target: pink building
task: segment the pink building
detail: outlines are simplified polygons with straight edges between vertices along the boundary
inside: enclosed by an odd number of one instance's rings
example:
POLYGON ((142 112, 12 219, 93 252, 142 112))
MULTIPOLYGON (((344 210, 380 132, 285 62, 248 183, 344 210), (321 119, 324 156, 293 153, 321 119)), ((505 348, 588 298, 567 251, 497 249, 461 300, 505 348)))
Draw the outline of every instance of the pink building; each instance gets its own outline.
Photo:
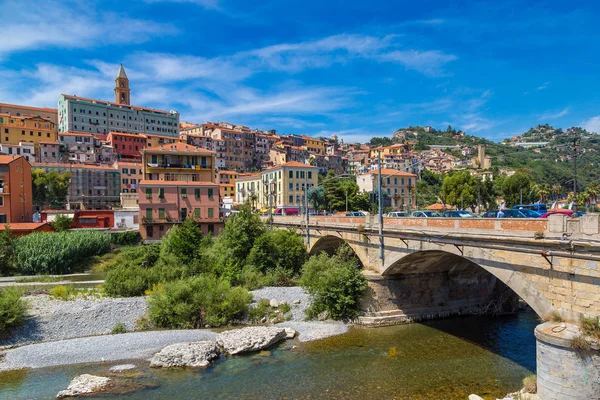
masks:
POLYGON ((143 240, 147 242, 159 241, 174 224, 182 223, 188 218, 192 218, 198 222, 204 234, 211 233, 218 234, 223 225, 219 217, 219 185, 213 182, 197 181, 166 181, 142 180, 139 184, 139 203, 140 231, 143 240))

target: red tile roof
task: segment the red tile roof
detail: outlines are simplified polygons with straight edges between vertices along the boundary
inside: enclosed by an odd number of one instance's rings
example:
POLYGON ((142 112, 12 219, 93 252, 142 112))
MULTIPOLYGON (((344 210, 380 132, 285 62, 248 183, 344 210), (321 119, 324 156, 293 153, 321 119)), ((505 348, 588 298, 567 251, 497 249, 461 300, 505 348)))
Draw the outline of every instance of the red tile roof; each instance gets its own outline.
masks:
MULTIPOLYGON (((387 168, 383 168, 381 171, 382 177, 384 176, 391 175, 401 176, 416 177, 416 175, 414 174, 403 171, 392 169, 387 168)), ((371 171, 367 174, 378 174, 378 170, 373 170, 375 171, 371 171)))
POLYGON ((49 108, 43 107, 43 108, 27 106, 18 105, 5 103, 0 103, 0 107, 4 106, 9 107, 19 108, 36 111, 40 111, 57 113, 58 110, 53 108, 49 108))
POLYGON ((162 110, 157 109, 153 109, 149 107, 144 107, 128 105, 120 104, 114 102, 96 99, 93 99, 64 94, 61 95, 64 97, 77 100, 82 100, 92 102, 103 103, 115 106, 121 106, 124 108, 129 108, 139 110, 145 110, 150 111, 167 114, 171 114, 170 112, 162 110))
POLYGON ((59 163, 41 163, 35 162, 30 164, 34 167, 40 168, 47 167, 61 168, 70 169, 77 169, 81 168, 86 169, 113 170, 114 172, 116 169, 112 166, 90 165, 81 164, 59 163))
POLYGON ((169 144, 165 144, 157 146, 149 147, 141 151, 146 153, 157 152, 161 152, 159 151, 166 152, 172 151, 183 152, 189 152, 209 154, 214 154, 213 151, 208 150, 198 147, 181 143, 171 143, 169 144))
MULTIPOLYGON (((35 230, 45 225, 50 225, 50 224, 43 222, 39 222, 41 223, 12 223, 8 224, 9 228, 13 231, 30 231, 35 230)), ((1 224, 0 227, 0 231, 6 230, 5 229, 5 224, 1 224)))

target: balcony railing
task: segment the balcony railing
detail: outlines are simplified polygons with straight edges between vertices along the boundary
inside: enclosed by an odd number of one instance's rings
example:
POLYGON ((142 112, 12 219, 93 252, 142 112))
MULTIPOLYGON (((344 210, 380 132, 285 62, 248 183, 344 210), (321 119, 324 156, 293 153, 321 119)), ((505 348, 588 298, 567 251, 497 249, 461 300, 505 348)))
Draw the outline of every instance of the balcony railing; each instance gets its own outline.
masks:
POLYGON ((175 163, 147 163, 148 167, 155 168, 166 168, 189 169, 212 169, 212 165, 210 164, 199 164, 195 165, 191 164, 175 163))

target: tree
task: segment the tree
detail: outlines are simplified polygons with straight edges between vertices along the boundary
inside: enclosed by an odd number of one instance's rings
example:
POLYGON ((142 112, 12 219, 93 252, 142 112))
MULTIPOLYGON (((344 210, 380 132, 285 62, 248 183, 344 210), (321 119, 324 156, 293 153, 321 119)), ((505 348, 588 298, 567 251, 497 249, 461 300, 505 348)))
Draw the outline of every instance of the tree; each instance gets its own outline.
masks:
POLYGON ((392 139, 388 137, 374 137, 370 139, 369 145, 372 147, 388 146, 392 145, 392 139))
POLYGON ((316 186, 309 189, 307 194, 308 200, 313 206, 316 212, 322 209, 326 205, 327 201, 325 190, 322 186, 316 186))
POLYGON ((517 171, 516 173, 504 180, 502 187, 502 192, 506 203, 510 207, 521 203, 521 196, 523 196, 523 202, 530 202, 532 198, 530 198, 532 182, 532 177, 530 173, 523 171, 517 171))
POLYGON ((445 177, 442 185, 441 196, 445 203, 461 208, 470 207, 475 210, 477 202, 477 182, 475 177, 471 175, 469 171, 461 171, 445 177))
POLYGON ((32 191, 33 203, 35 206, 42 207, 48 205, 53 208, 64 208, 67 202, 67 198, 71 176, 71 173, 66 171, 61 173, 54 171, 46 172, 40 169, 32 169, 32 191))
POLYGON ((71 228, 73 221, 73 219, 68 217, 63 214, 58 214, 52 223, 52 227, 58 232, 66 231, 67 230, 71 228))
POLYGON ((0 276, 6 276, 10 275, 14 272, 14 268, 12 260, 13 258, 13 246, 15 238, 10 229, 8 225, 5 225, 5 229, 0 233, 0 276))
POLYGON ((288 273, 290 277, 297 274, 300 270, 306 258, 306 247, 302 238, 293 230, 282 230, 278 229, 268 231, 257 238, 251 251, 245 263, 254 267, 264 273, 280 269, 288 273))
POLYGON ((588 198, 589 203, 596 207, 598 199, 598 197, 600 194, 600 186, 596 181, 592 181, 588 186, 585 191, 586 195, 588 198))
POLYGON ((557 201, 562 191, 562 186, 558 184, 553 184, 551 188, 551 191, 554 196, 554 200, 557 201))
POLYGON ((199 225, 193 218, 187 218, 181 225, 172 227, 167 233, 165 237, 162 241, 160 257, 163 260, 170 255, 176 257, 176 263, 186 265, 198 264, 202 260, 204 251, 211 246, 211 238, 203 235, 199 225))

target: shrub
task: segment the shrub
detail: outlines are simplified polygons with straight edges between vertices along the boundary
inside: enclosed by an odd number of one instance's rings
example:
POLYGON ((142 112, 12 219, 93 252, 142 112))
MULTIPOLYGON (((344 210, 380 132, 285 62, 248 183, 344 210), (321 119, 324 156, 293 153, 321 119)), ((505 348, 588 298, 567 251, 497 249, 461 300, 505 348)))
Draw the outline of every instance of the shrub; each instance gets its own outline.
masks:
POLYGON ((367 282, 360 269, 357 260, 352 256, 352 252, 349 247, 345 246, 339 248, 337 252, 332 256, 322 253, 309 259, 305 264, 302 271, 301 284, 311 296, 312 304, 307 310, 307 316, 312 319, 324 311, 333 319, 351 320, 357 317, 359 313, 359 303, 361 295, 367 287, 367 282))
POLYGON ((110 271, 105 278, 104 287, 104 292, 107 296, 118 297, 131 297, 140 296, 155 283, 159 280, 152 275, 151 269, 133 265, 122 265, 110 271))
POLYGON ((127 331, 127 329, 124 323, 120 322, 116 324, 111 331, 112 334, 119 334, 126 333, 127 331))
POLYGON ((204 253, 212 244, 212 237, 203 235, 199 226, 195 220, 190 218, 179 226, 173 226, 162 240, 160 257, 171 255, 177 258, 179 262, 185 265, 202 264, 204 253))
POLYGON ((528 374, 523 380, 523 390, 527 393, 536 393, 537 391, 537 378, 535 374, 528 374))
POLYGON ((105 265, 104 270, 106 271, 110 271, 120 266, 136 266, 153 267, 160 257, 160 245, 156 244, 150 245, 126 246, 120 249, 117 255, 109 262, 105 265))
POLYGON ((262 322, 263 318, 267 318, 268 319, 272 311, 269 300, 265 299, 260 299, 255 307, 250 307, 247 315, 247 319, 249 322, 258 323, 262 322))
POLYGON ((15 327, 22 323, 26 313, 26 304, 21 297, 23 293, 20 289, 13 287, 0 290, 0 333, 9 329, 10 328, 15 327))
POLYGON ((138 230, 130 230, 124 232, 110 233, 111 243, 115 245, 130 246, 138 244, 140 239, 140 235, 138 230))
POLYGON ((15 270, 13 262, 13 247, 15 238, 7 224, 4 230, 0 234, 0 276, 5 276, 12 275, 15 270))
POLYGON ((591 318, 587 318, 582 316, 580 326, 581 324, 581 329, 584 334, 589 336, 596 340, 600 340, 600 317, 591 318))
POLYGON ((75 290, 72 285, 68 285, 66 286, 62 285, 58 285, 49 290, 49 294, 54 298, 66 301, 73 297, 74 297, 76 291, 75 290))
POLYGON ((63 214, 58 214, 55 218, 51 225, 58 232, 62 232, 72 228, 73 218, 68 217, 63 214))
POLYGON ((170 328, 198 328, 206 325, 215 326, 223 325, 247 312, 252 296, 246 289, 239 287, 232 287, 227 279, 219 279, 210 275, 202 275, 197 277, 185 279, 157 285, 153 289, 148 300, 149 306, 149 317, 154 326, 170 328))
POLYGON ((564 321, 564 320, 558 311, 552 311, 552 312, 543 316, 542 321, 545 322, 552 322, 559 323, 564 321))
POLYGON ((574 350, 583 352, 588 351, 592 348, 590 344, 584 335, 578 335, 571 340, 571 346, 574 350))
POLYGON ((286 271, 288 276, 293 276, 299 272, 306 258, 306 248, 302 237, 292 230, 272 230, 264 233, 256 239, 246 261, 246 265, 252 265, 264 273, 278 269, 286 271))
POLYGON ((151 329, 153 327, 147 314, 144 314, 136 320, 135 324, 136 328, 136 330, 140 330, 142 331, 151 329))
POLYGON ((110 251, 110 236, 103 232, 87 231, 48 232, 36 233, 19 237, 14 241, 14 264, 17 268, 19 273, 26 275, 51 274, 63 274, 75 272, 83 259, 96 255, 100 255, 110 251))

